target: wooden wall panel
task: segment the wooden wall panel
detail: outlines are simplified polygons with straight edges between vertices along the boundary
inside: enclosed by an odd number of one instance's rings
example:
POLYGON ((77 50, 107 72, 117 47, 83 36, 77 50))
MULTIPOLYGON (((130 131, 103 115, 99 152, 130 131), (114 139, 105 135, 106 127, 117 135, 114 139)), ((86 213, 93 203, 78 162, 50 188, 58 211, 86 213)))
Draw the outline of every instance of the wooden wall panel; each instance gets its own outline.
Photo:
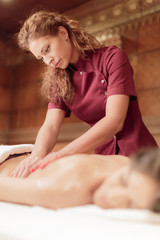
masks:
POLYGON ((145 90, 138 92, 139 105, 141 110, 143 117, 148 117, 154 116, 160 118, 160 88, 154 89, 145 90))
POLYGON ((149 128, 156 140, 160 147, 160 70, 159 66, 160 60, 160 43, 159 39, 160 33, 160 22, 154 19, 150 22, 147 21, 143 24, 139 24, 138 28, 131 27, 130 29, 127 29, 122 37, 122 47, 128 55, 132 66, 134 70, 134 78, 138 97, 140 109, 144 120, 148 128, 149 128))
MULTIPOLYGON (((10 114, 11 100, 11 91, 12 77, 11 73, 10 68, 5 65, 1 58, 0 65, 0 132, 1 136, 5 132, 3 131, 8 131, 9 127, 10 114)), ((3 144, 3 140, 2 138, 2 142, 3 144)), ((0 54, 1 56, 1 51, 0 54)))
POLYGON ((144 24, 139 25, 138 32, 138 52, 140 53, 148 51, 151 51, 156 49, 160 49, 160 32, 159 21, 157 21, 154 19, 153 18, 152 22, 148 21, 144 22, 146 23, 144 24))
POLYGON ((0 112, 0 131, 7 131, 9 126, 9 118, 8 113, 2 112, 0 112))
POLYGON ((139 55, 138 60, 137 71, 137 75, 136 84, 137 90, 142 89, 146 89, 159 88, 160 86, 160 69, 159 65, 160 61, 160 48, 155 50, 145 52, 145 53, 139 55))
POLYGON ((10 112, 11 100, 11 91, 9 87, 1 87, 0 85, 0 111, 3 112, 8 113, 10 112))

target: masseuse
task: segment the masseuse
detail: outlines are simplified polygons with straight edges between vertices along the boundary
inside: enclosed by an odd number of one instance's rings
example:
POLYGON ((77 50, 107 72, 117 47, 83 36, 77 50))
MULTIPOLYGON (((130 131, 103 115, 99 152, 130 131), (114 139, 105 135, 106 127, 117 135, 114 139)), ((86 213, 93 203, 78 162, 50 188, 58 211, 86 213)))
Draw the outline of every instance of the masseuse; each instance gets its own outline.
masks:
POLYGON ((18 41, 20 48, 30 52, 38 59, 43 61, 47 66, 42 87, 42 92, 49 101, 48 109, 44 123, 38 133, 35 143, 35 147, 30 157, 21 162, 12 173, 12 176, 22 177, 26 176, 37 168, 46 166, 49 162, 62 157, 78 153, 86 153, 95 150, 95 153, 104 155, 117 154, 128 156, 143 147, 153 146, 157 146, 155 141, 143 123, 138 104, 133 77, 133 70, 126 55, 122 50, 115 46, 104 47, 91 35, 84 30, 78 22, 67 17, 53 12, 41 11, 33 14, 25 21, 18 35, 18 41), (71 111, 82 120, 88 123, 91 127, 88 131, 58 151, 48 155, 56 144, 57 139, 64 117, 69 117, 71 111))

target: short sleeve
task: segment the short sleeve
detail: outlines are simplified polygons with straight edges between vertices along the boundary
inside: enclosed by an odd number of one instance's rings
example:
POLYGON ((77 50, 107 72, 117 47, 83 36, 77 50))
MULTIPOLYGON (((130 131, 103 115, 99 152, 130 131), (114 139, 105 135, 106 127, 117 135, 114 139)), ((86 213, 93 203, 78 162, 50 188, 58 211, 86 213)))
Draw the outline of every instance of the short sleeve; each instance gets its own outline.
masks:
POLYGON ((65 117, 70 117, 71 112, 69 108, 67 106, 62 100, 60 103, 50 102, 48 104, 48 110, 51 109, 55 108, 62 109, 64 112, 65 110, 66 115, 65 113, 65 117))
POLYGON ((136 97, 136 93, 135 86, 133 78, 133 70, 130 63, 128 58, 124 51, 122 49, 115 47, 113 47, 108 50, 107 59, 106 58, 107 63, 108 81, 108 96, 118 94, 123 94, 131 96, 135 98, 136 97))

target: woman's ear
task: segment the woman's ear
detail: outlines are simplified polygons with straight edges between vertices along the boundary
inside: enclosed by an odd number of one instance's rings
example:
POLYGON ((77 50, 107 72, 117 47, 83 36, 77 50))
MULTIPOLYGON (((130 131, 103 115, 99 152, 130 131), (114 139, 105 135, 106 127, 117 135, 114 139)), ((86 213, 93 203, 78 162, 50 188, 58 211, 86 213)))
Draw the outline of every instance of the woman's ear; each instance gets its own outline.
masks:
POLYGON ((61 26, 58 27, 58 32, 59 36, 63 37, 63 39, 68 40, 69 39, 68 32, 65 27, 61 26))

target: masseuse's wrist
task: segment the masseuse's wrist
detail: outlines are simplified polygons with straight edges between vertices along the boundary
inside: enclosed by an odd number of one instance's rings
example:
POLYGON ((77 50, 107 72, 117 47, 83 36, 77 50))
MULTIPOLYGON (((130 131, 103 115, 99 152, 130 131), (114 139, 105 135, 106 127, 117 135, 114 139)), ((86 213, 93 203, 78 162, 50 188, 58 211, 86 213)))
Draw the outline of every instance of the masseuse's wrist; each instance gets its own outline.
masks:
POLYGON ((63 150, 63 149, 60 150, 54 153, 54 158, 55 160, 58 159, 71 155, 72 154, 68 152, 63 150))
POLYGON ((44 158, 46 155, 47 154, 45 150, 37 148, 39 149, 36 149, 36 148, 32 151, 31 156, 31 157, 37 161, 44 158))

